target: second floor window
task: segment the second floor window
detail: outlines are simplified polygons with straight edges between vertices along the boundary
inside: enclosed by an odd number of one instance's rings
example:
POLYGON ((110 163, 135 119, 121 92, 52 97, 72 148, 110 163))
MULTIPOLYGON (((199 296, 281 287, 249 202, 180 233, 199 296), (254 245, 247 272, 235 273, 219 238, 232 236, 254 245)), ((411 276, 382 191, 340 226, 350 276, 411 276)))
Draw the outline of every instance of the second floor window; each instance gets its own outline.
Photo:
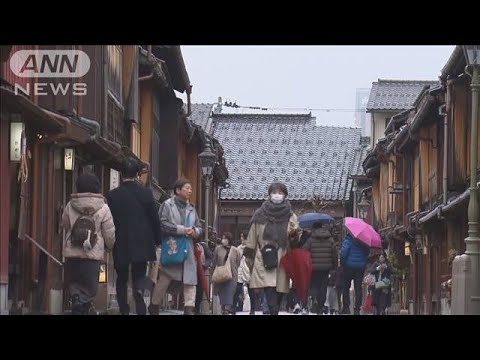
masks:
POLYGON ((122 76, 123 58, 122 47, 117 45, 107 45, 107 55, 106 59, 107 63, 107 79, 108 89, 118 102, 123 105, 122 96, 122 76))

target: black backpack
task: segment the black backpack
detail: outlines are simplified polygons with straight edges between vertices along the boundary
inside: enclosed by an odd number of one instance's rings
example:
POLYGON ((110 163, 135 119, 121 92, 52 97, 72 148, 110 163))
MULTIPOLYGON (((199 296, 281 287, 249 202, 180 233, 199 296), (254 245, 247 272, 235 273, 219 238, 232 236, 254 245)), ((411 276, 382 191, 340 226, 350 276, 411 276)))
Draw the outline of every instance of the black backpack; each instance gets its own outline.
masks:
POLYGON ((73 226, 71 231, 70 238, 71 244, 75 247, 83 247, 84 241, 88 239, 89 233, 90 231, 90 243, 92 248, 94 247, 97 241, 97 238, 95 222, 92 215, 87 212, 81 212, 81 216, 77 218, 73 226))
POLYGON ((264 267, 268 270, 276 268, 278 264, 278 260, 277 247, 273 245, 269 244, 264 246, 261 250, 261 251, 264 267))

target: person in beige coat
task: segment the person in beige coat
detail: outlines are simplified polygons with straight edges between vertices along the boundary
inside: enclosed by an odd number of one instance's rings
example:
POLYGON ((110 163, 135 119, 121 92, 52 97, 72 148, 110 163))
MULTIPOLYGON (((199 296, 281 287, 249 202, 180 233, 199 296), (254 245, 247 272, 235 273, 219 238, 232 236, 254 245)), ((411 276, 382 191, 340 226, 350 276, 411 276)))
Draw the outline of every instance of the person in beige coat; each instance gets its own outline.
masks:
POLYGON ((72 194, 70 200, 63 211, 62 220, 62 225, 66 232, 66 236, 63 246, 63 252, 65 259, 65 276, 71 298, 73 315, 87 315, 92 302, 96 296, 100 266, 100 262, 104 260, 105 249, 112 250, 115 240, 115 229, 111 212, 100 191, 100 181, 94 174, 86 173, 79 176, 76 183, 77 193, 72 194), (76 221, 84 213, 90 213, 95 223, 96 240, 93 244, 89 241, 85 241, 83 246, 77 246, 72 243, 72 229, 76 221))
POLYGON ((219 296, 220 303, 222 310, 222 315, 236 314, 233 306, 233 302, 238 276, 238 270, 240 263, 240 254, 235 246, 232 245, 233 237, 231 233, 227 232, 222 235, 221 244, 215 248, 213 258, 213 268, 225 265, 227 260, 230 262, 232 277, 230 280, 219 284, 213 283, 213 294, 219 296))
POLYGON ((264 289, 271 315, 278 315, 283 294, 289 293, 289 279, 283 267, 280 266, 281 259, 286 253, 289 246, 290 238, 298 235, 299 229, 297 218, 293 212, 290 203, 286 198, 288 195, 287 187, 281 183, 272 183, 268 190, 269 197, 255 213, 252 218, 250 230, 247 239, 245 248, 243 253, 246 259, 247 264, 251 271, 250 284, 250 288, 255 289, 264 289), (267 250, 272 248, 277 250, 277 259, 276 266, 267 269, 264 261, 268 259, 267 250))

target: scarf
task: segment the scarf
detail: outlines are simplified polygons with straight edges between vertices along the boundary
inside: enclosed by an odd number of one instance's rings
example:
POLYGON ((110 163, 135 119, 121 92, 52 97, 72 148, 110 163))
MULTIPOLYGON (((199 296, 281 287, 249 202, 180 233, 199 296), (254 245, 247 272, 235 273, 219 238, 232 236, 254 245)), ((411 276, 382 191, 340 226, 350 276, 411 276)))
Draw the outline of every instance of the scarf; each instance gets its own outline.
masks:
POLYGON ((182 220, 184 225, 185 224, 186 218, 186 212, 187 202, 186 202, 182 200, 177 196, 175 196, 174 199, 175 204, 180 213, 181 216, 183 220, 182 220))
POLYGON ((284 200, 281 204, 275 204, 269 200, 266 200, 258 210, 254 214, 251 221, 253 223, 266 224, 263 235, 263 239, 277 242, 281 248, 286 248, 288 245, 288 226, 289 220, 293 213, 290 202, 288 200, 284 200))

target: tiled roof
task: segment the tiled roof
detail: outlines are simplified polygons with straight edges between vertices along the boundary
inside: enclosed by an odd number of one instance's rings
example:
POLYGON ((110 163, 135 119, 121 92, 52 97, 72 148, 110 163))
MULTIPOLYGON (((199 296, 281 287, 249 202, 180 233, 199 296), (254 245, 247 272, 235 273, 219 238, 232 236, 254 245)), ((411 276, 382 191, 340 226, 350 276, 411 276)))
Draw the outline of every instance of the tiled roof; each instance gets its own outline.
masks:
POLYGON ((307 115, 262 115, 254 114, 230 115, 213 113, 214 134, 225 150, 226 165, 229 172, 230 187, 222 191, 222 199, 239 199, 254 200, 265 199, 270 182, 279 181, 285 183, 289 192, 289 198, 293 200, 307 199, 317 195, 326 200, 348 200, 352 184, 350 177, 355 150, 360 144, 361 129, 351 128, 316 126, 312 117, 307 115))
POLYGON ((359 146, 354 150, 354 154, 352 162, 352 169, 350 175, 353 176, 365 176, 365 174, 362 165, 367 156, 369 150, 368 146, 359 146))
MULTIPOLYGON (((212 111, 213 105, 214 104, 206 104, 200 103, 202 104, 192 104, 191 107, 192 112, 190 116, 190 119, 197 125, 201 126, 203 130, 207 130, 206 127, 207 127, 209 118, 212 111)), ((184 104, 185 109, 186 111, 186 104, 184 104)))
POLYGON ((457 76, 463 72, 466 65, 466 60, 464 55, 462 46, 457 45, 454 49, 452 53, 447 62, 441 71, 441 78, 446 80, 448 76, 454 77, 457 76))
POLYGON ((401 80, 382 80, 380 79, 372 84, 372 88, 367 106, 367 111, 378 110, 405 110, 413 106, 415 101, 425 86, 433 86, 440 83, 437 81, 401 80))

